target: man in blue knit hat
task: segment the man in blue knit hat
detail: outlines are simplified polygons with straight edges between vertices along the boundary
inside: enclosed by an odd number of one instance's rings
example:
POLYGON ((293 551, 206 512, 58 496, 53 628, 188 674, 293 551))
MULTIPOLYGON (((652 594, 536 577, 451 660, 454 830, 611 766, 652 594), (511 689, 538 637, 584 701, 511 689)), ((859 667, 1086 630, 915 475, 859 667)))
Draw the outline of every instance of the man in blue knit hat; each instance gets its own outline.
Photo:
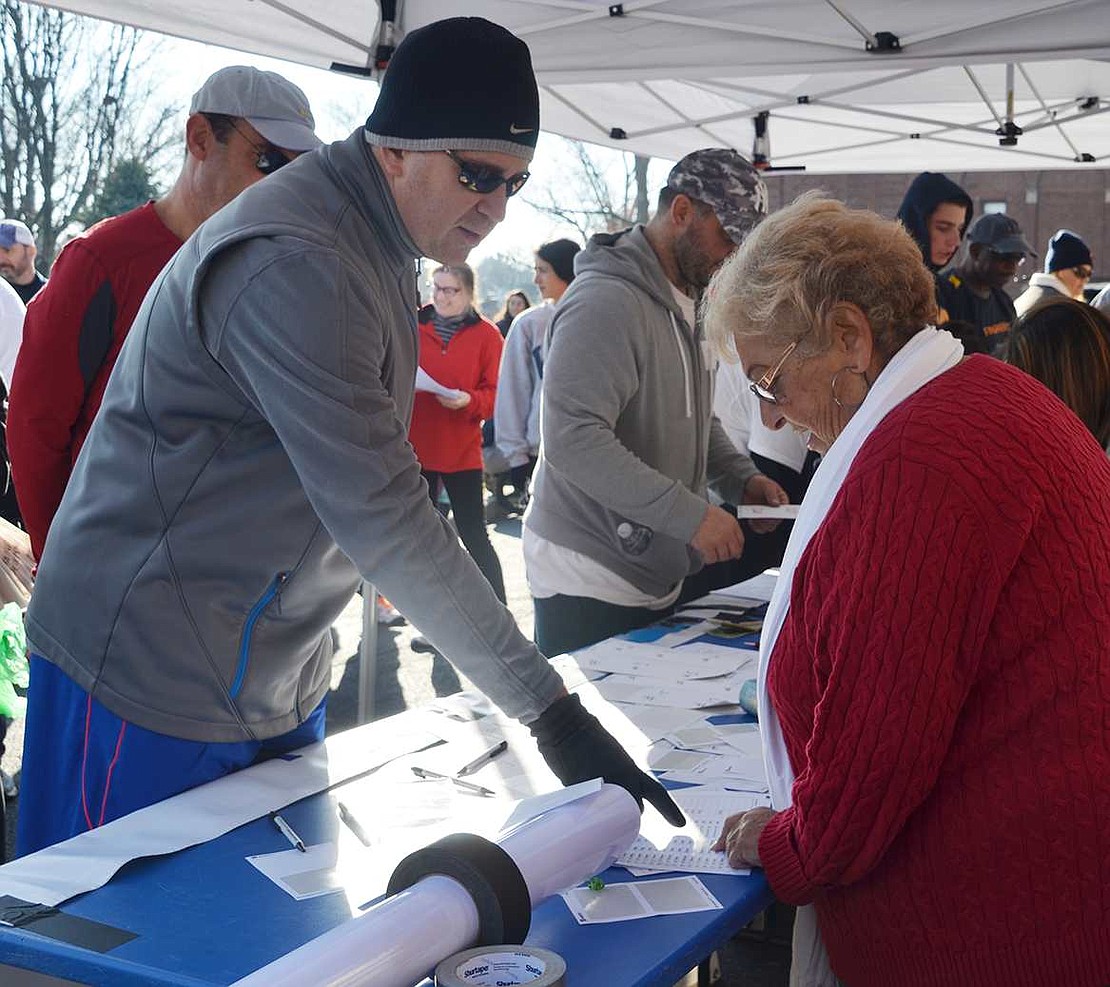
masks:
POLYGON ((1066 229, 1060 229, 1051 237, 1045 257, 1044 271, 1035 273, 1030 277, 1029 286, 1015 301, 1015 309, 1019 317, 1045 298, 1060 296, 1083 300, 1083 290, 1093 274, 1093 259, 1089 247, 1078 234, 1066 229))
POLYGON ((430 500, 407 436, 416 367, 417 257, 457 264, 504 218, 507 199, 523 186, 539 130, 539 99, 527 46, 504 29, 480 18, 452 18, 412 32, 397 49, 368 124, 344 140, 302 156, 238 198, 199 229, 156 281, 129 335, 48 537, 27 622, 32 665, 18 850, 22 854, 322 736, 332 660, 331 625, 364 579, 377 584, 438 649, 508 714, 529 724, 546 761, 564 784, 601 776, 681 822, 680 810, 566 689, 555 670, 523 635, 430 500))

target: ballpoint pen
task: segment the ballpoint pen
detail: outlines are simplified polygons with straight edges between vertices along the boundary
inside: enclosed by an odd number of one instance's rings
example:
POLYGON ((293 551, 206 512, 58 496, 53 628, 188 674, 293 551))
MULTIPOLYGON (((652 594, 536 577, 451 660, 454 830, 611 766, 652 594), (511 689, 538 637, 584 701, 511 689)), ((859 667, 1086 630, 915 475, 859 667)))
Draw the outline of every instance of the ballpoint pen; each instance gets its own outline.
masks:
POLYGON ((457 777, 461 777, 472 773, 502 753, 507 749, 507 740, 502 740, 494 746, 460 768, 456 773, 457 777))
POLYGON ((460 778, 439 773, 412 765, 411 770, 418 777, 425 779, 440 779, 450 781, 457 786, 466 790, 485 796, 494 796, 495 792, 480 785, 466 781, 460 778))
POLYGON ((269 813, 269 817, 278 829, 295 848, 303 853, 307 852, 306 846, 303 840, 284 819, 277 811, 269 813))
POLYGON ((364 846, 368 847, 372 845, 372 840, 355 816, 351 813, 342 801, 337 801, 337 807, 340 818, 348 827, 355 836, 364 846))

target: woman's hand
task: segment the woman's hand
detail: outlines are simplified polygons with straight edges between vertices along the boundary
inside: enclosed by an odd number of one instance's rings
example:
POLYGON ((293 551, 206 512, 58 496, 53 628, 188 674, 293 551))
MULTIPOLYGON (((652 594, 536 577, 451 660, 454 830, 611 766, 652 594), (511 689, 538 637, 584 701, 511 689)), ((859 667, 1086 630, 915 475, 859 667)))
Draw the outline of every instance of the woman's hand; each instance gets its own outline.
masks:
POLYGON ((467 392, 463 392, 460 397, 454 398, 447 397, 437 394, 436 399, 441 405, 451 410, 460 410, 470 404, 471 400, 471 395, 467 392))
POLYGON ((761 865, 758 849, 758 842, 763 830, 776 813, 769 808, 759 807, 728 817, 725 822, 720 835, 711 849, 715 851, 726 851, 729 865, 737 869, 761 865))
MULTIPOLYGON (((781 486, 770 478, 762 474, 755 474, 747 483, 744 490, 743 503, 748 504, 776 506, 784 506, 789 504, 789 496, 781 486)), ((781 522, 776 519, 748 520, 753 531, 760 533, 766 533, 774 530, 781 522)))

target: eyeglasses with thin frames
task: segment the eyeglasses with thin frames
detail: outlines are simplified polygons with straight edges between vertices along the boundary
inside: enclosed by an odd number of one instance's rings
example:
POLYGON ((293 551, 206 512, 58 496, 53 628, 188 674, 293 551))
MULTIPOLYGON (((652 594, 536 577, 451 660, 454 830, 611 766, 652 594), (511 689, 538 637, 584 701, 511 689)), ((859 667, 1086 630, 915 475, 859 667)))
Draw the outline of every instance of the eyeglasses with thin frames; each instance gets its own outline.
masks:
POLYGON ((255 165, 256 169, 264 175, 269 175, 289 163, 290 159, 279 149, 269 144, 260 146, 247 134, 242 131, 233 120, 232 127, 254 149, 258 155, 255 165))
POLYGON ((786 361, 798 346, 798 340, 790 343, 776 364, 756 381, 749 383, 750 391, 761 400, 771 404, 779 404, 779 399, 773 389, 786 361))
POLYGON ((460 293, 463 289, 457 287, 442 285, 433 283, 433 293, 438 293, 446 295, 448 297, 453 297, 460 293))
POLYGON ((458 182, 471 191, 486 195, 505 185, 507 197, 512 197, 521 190, 530 177, 530 172, 526 170, 505 177, 496 167, 467 161, 451 150, 444 151, 459 168, 458 182))

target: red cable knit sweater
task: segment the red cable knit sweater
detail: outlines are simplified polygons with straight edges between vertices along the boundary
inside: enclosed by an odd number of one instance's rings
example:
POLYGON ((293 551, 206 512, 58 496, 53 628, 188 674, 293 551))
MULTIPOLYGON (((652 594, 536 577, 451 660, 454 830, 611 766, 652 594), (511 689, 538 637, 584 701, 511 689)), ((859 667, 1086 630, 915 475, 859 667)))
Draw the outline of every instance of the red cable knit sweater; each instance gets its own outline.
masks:
POLYGON ((973 357, 932 382, 889 414, 866 442, 796 572, 789 611, 771 665, 770 688, 796 776, 793 807, 775 816, 762 834, 758 849, 774 893, 789 903, 815 902, 834 971, 850 987, 1103 987, 1110 979, 1110 463, 1085 428, 1049 391, 1017 370, 984 357, 973 357))

